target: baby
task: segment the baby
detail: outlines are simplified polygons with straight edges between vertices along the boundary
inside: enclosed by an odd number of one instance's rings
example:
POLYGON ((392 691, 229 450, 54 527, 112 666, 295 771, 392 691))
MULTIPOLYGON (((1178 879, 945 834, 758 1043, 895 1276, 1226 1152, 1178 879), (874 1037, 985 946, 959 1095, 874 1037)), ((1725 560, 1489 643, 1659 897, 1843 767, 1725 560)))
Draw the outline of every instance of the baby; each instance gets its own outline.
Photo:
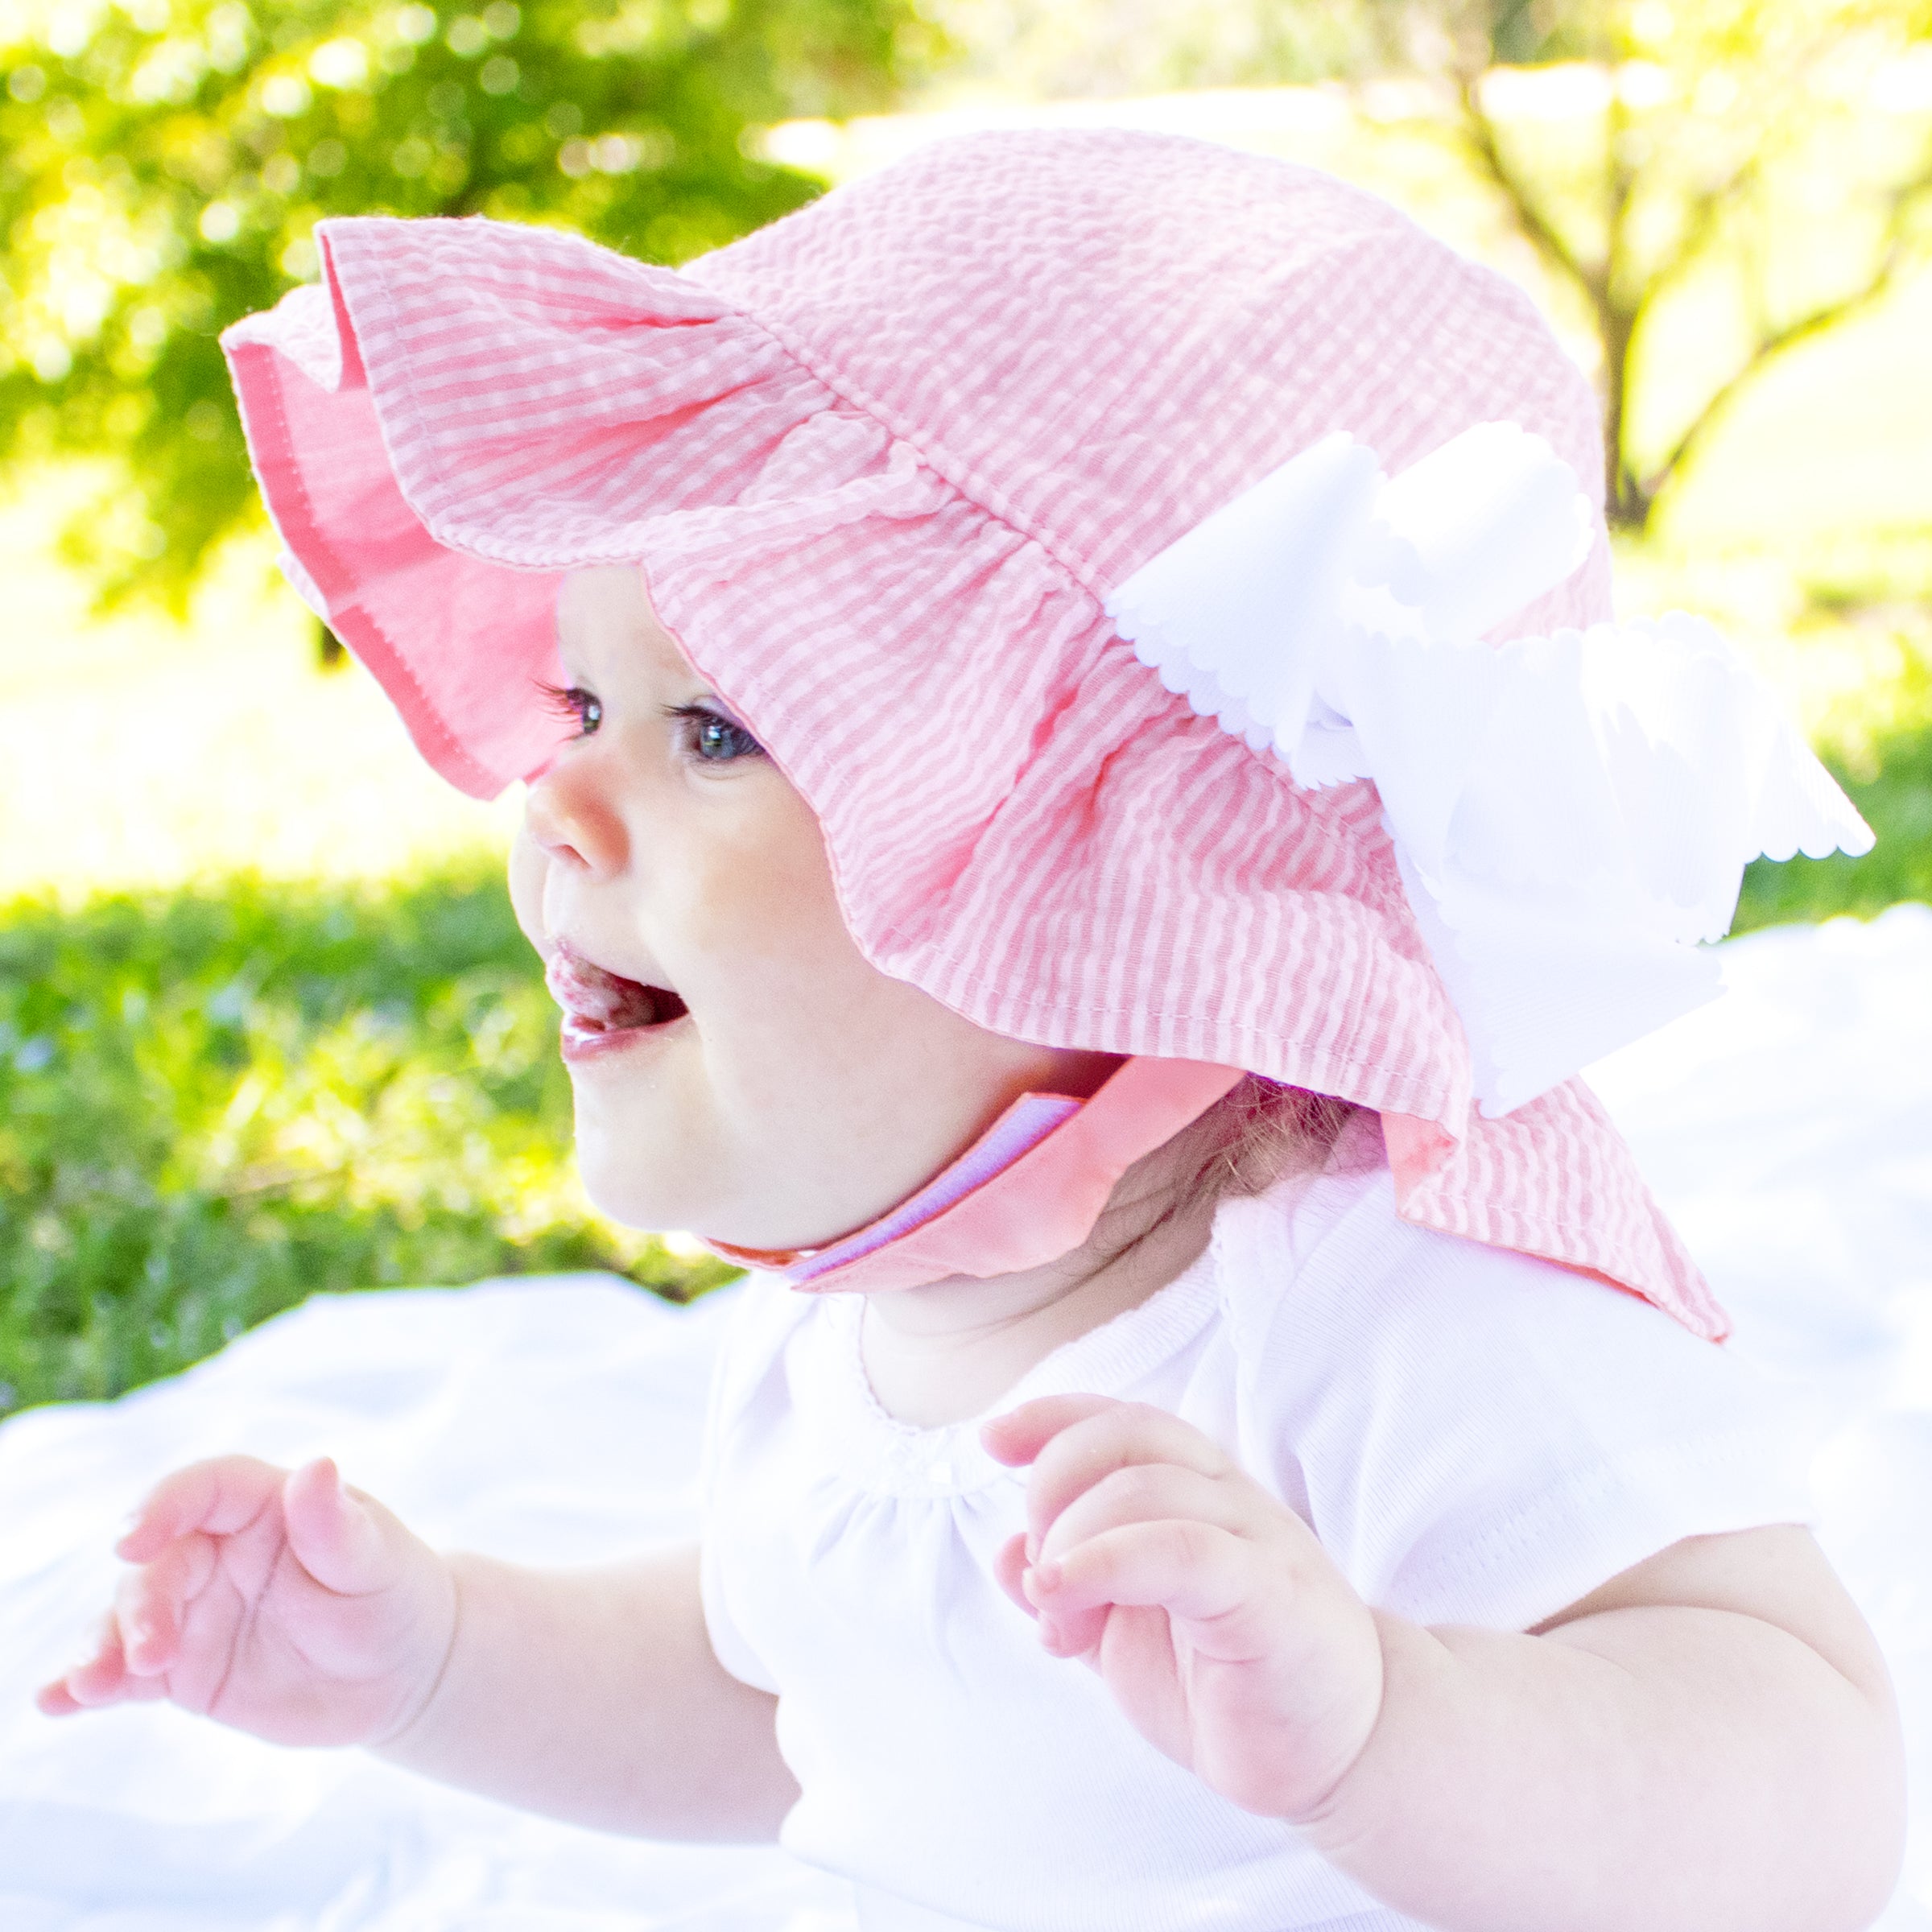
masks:
POLYGON ((323 1460, 290 1472, 234 1456, 165 1477, 118 1546, 130 1567, 92 1655, 41 1693, 52 1714, 159 1697, 278 1742, 345 1744, 555 1816, 640 1835, 779 1841, 852 1880, 868 1932, 1856 1932, 1881 1911, 1902 1856, 1902 1752, 1883 1659, 1810 1536, 1802 1457, 1576 1069, 1702 998, 1744 859, 1869 836, 1719 642, 1687 623, 1612 628, 1593 401, 1523 298, 1369 197, 1311 172, 1151 137, 1055 134, 946 143, 675 274, 540 229, 376 220, 324 225, 324 280, 228 336, 254 459, 297 584, 386 686, 431 762, 473 792, 530 781, 510 886, 560 1004, 586 1184, 621 1220, 693 1231, 753 1267, 712 1393, 701 1544, 563 1574, 433 1550, 323 1460))

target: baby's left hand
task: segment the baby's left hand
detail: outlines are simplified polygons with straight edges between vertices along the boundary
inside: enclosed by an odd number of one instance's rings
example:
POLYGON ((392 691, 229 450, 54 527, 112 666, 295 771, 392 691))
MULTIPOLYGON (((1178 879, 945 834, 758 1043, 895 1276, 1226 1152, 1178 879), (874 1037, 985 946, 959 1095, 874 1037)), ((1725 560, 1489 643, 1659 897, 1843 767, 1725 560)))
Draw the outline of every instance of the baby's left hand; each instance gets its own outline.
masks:
POLYGON ((1205 1435, 1164 1410, 1096 1396, 1074 1395, 1035 1399, 984 1426, 988 1451, 1008 1465, 1030 1464, 1027 1535, 1012 1538, 997 1559, 997 1579, 1018 1606, 1037 1618, 1047 1649, 1096 1668, 1130 1721, 1153 1744, 1234 1802, 1257 1814, 1298 1821, 1319 1810, 1354 1765, 1377 1720, 1383 1690, 1382 1653, 1375 1618, 1300 1518, 1267 1493, 1205 1435))

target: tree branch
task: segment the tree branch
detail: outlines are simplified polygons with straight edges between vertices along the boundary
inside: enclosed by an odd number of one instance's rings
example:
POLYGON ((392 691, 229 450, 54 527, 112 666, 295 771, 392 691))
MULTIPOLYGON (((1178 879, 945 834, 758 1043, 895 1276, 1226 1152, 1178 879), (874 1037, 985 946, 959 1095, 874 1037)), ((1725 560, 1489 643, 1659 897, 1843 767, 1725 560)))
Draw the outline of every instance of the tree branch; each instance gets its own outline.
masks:
POLYGON ((1576 283, 1597 306, 1601 301, 1602 275, 1583 263, 1537 204, 1527 184, 1502 154, 1494 124, 1480 102, 1477 74, 1463 68, 1454 77, 1466 138, 1484 173, 1508 202, 1519 228, 1550 265, 1576 283))
POLYGON ((1895 192, 1887 221, 1887 241, 1880 258, 1866 282, 1850 293, 1760 337, 1746 361, 1708 398, 1662 460, 1643 481, 1645 499, 1653 500, 1688 461, 1741 388, 1774 358, 1872 306, 1895 285, 1902 270, 1918 256, 1905 232, 1912 212, 1920 199, 1932 192, 1932 166, 1895 192))
POLYGON ((1721 180, 1695 196, 1682 230, 1668 258, 1651 273, 1642 308, 1648 308, 1655 297, 1678 280, 1700 258, 1716 236, 1723 217, 1741 200, 1760 175, 1761 155, 1754 150, 1721 180))

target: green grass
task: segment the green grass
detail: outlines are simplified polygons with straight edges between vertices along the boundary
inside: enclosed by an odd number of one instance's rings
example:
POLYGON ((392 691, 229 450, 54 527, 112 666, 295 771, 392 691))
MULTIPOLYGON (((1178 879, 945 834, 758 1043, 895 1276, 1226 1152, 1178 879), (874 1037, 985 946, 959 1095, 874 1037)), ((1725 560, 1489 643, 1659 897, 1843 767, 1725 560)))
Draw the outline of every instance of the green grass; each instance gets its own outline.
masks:
POLYGON ((571 1166, 569 1084, 555 1048, 555 1014, 497 875, 469 867, 390 886, 289 886, 234 878, 213 888, 101 898, 73 910, 30 899, 0 912, 0 1410, 58 1398, 109 1397, 186 1364, 312 1291, 465 1281, 490 1274, 606 1266, 679 1298, 725 1279, 731 1271, 602 1222, 584 1200, 571 1166))
POLYGON ((1878 740, 1852 770, 1841 760, 1832 760, 1839 779, 1878 838, 1875 850, 1859 860, 1839 853, 1821 860, 1798 857, 1781 865, 1761 860, 1747 869, 1733 934, 1777 923, 1815 921, 1842 914, 1868 918, 1902 900, 1932 901, 1932 726, 1922 726, 1878 740))

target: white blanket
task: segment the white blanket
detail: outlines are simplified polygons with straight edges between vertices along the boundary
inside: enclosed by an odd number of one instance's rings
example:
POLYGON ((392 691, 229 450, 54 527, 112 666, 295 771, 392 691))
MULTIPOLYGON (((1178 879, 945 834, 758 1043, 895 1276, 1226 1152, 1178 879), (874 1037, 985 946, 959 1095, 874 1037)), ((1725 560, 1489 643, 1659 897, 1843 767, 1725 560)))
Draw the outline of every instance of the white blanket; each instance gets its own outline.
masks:
MULTIPOLYGON (((770 1850, 685 1847, 616 1839, 532 1819, 415 1780, 350 1752, 283 1752, 151 1705, 54 1723, 31 1709, 30 1688, 72 1654, 112 1585, 114 1523, 154 1476, 186 1459, 237 1448, 287 1463, 326 1451, 429 1537, 528 1560, 578 1561, 689 1531, 701 1398, 729 1292, 679 1312, 613 1279, 580 1275, 312 1300, 183 1376, 117 1402, 32 1410, 0 1428, 0 1926, 7 1932, 601 1932, 676 1926, 726 1932, 849 1932, 846 1889, 770 1850)), ((1739 1323, 1736 1346, 1810 1387, 1831 1425, 1817 1469, 1824 1542, 1887 1648, 1908 1717, 1918 1802, 1908 1872, 1885 1932, 1932 1932, 1932 908, 1905 906, 1870 924, 1774 930, 1725 947, 1729 997, 1596 1069, 1593 1078, 1739 1323)))

